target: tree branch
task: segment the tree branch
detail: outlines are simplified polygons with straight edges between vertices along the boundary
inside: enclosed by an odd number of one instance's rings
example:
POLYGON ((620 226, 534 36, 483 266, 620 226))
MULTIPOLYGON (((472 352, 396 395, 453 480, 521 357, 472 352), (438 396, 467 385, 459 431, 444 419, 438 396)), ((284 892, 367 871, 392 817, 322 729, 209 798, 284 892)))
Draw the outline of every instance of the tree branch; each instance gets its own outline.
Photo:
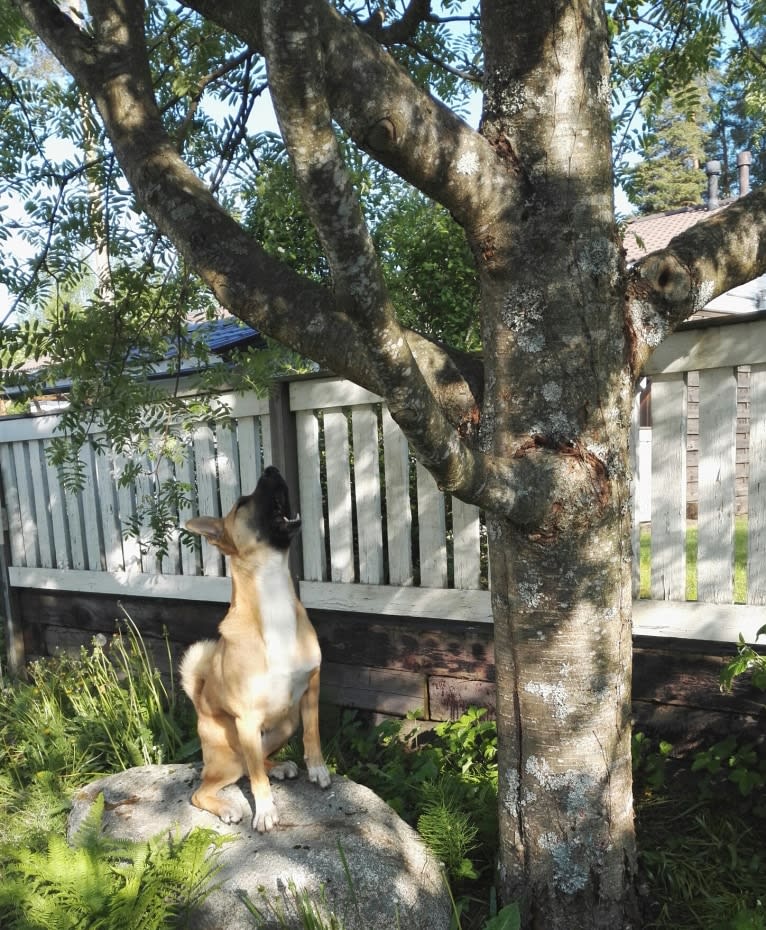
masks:
MULTIPOLYGON (((324 56, 325 88, 333 118, 359 147, 450 211, 475 245, 481 239, 480 216, 486 221, 487 190, 509 189, 508 204, 514 200, 518 192, 518 181, 496 149, 445 106, 417 85, 389 54, 353 23, 344 18, 326 2, 316 3, 319 34, 324 56), (375 88, 375 93, 359 93, 359 87, 375 88)), ((255 48, 263 52, 261 8, 259 0, 184 0, 185 4, 255 48)))
POLYGON ((632 336, 634 374, 638 374, 652 350, 684 320, 721 294, 766 272, 766 190, 759 189, 672 239, 668 246, 641 259, 632 269, 628 287, 628 329, 632 336))

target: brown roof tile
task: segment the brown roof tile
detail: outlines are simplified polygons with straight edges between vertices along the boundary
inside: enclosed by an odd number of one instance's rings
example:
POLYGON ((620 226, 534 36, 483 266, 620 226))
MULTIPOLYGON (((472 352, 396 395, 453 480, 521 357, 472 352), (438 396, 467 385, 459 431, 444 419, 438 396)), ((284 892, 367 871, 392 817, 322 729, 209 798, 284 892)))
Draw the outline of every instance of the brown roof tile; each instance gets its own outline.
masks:
POLYGON ((629 264, 652 252, 665 247, 676 236, 729 205, 728 202, 713 210, 708 210, 706 206, 693 207, 635 218, 627 223, 623 242, 626 252, 626 257, 629 264))

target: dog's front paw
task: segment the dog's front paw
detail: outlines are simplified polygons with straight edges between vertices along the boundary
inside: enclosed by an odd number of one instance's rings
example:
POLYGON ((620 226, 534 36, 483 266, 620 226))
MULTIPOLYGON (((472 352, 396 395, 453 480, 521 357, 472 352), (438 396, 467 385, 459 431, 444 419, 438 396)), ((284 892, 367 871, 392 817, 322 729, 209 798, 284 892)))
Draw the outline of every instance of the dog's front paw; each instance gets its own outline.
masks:
POLYGON ((310 781, 314 783, 318 783, 321 788, 327 788, 331 782, 331 777, 326 765, 322 764, 322 765, 308 767, 308 776, 310 781))
POLYGON ((297 777, 299 772, 298 765, 294 762, 289 760, 273 765, 269 772, 269 777, 279 780, 289 779, 293 779, 297 777))
POLYGON ((225 805, 219 810, 219 819, 226 824, 232 824, 239 823, 242 819, 242 812, 238 807, 225 805))
POLYGON ((260 833, 268 832, 278 825, 279 821, 279 816, 272 797, 267 798, 267 799, 256 801, 256 808, 252 823, 252 828, 260 833))

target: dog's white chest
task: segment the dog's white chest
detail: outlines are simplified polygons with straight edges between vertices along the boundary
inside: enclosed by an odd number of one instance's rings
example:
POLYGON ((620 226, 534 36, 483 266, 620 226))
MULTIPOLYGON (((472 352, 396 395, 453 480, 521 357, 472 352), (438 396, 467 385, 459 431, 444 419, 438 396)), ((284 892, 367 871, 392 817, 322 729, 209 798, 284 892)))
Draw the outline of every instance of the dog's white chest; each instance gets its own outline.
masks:
POLYGON ((297 619, 294 594, 287 574, 282 566, 267 565, 258 575, 259 606, 261 615, 262 631, 267 660, 266 683, 269 705, 293 704, 300 699, 307 686, 309 676, 316 666, 316 662, 304 660, 298 647, 297 632, 297 619))

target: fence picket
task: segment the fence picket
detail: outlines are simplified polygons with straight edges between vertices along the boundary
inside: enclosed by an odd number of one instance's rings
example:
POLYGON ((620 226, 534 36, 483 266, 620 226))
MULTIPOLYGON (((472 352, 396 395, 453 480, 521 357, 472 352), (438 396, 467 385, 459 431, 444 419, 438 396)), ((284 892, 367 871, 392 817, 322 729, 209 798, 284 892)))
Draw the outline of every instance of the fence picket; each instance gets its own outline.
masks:
POLYGON ((54 566, 58 570, 64 570, 70 568, 70 559, 66 518, 66 511, 63 491, 57 469, 48 462, 46 457, 45 465, 51 517, 53 540, 56 561, 54 566))
POLYGON ((23 528, 18 485, 16 480, 15 461, 12 443, 7 443, 0 446, 0 471, 2 475, 5 504, 7 511, 12 564, 24 567, 27 566, 23 535, 23 528))
POLYGON ((237 424, 236 441, 238 448, 238 456, 240 483, 242 494, 248 494, 253 491, 261 472, 261 442, 258 425, 258 418, 251 416, 240 418, 237 424))
MULTIPOLYGON (((193 441, 198 514, 208 516, 221 516, 217 490, 216 457, 213 432, 209 426, 205 425, 195 429, 193 441)), ((203 540, 202 545, 202 557, 203 575, 210 577, 215 577, 223 575, 222 557, 218 549, 203 540)))
POLYGON ((752 365, 750 387, 750 436, 748 508, 748 566, 747 601, 752 605, 766 605, 766 365, 752 365))
POLYGON ((446 540, 446 525, 443 495, 438 489, 435 481, 428 471, 418 463, 417 468, 418 532, 420 551, 420 559, 421 585, 427 587, 444 588, 448 586, 448 578, 446 540))
POLYGON ((412 558, 412 516, 409 485, 409 450, 406 438, 384 405, 382 414, 385 480, 387 545, 390 585, 412 585, 414 581, 412 558))
POLYGON ((42 567, 51 568, 56 564, 50 508, 50 498, 47 485, 47 471, 45 464, 43 442, 38 440, 29 443, 29 462, 36 527, 38 536, 39 556, 39 563, 42 567))
POLYGON ((342 410, 335 408, 324 412, 325 449, 333 451, 326 458, 328 515, 330 550, 330 578, 332 582, 350 583, 355 581, 351 514, 352 504, 349 458, 348 421, 342 410))
MULTIPOLYGON (((193 458, 194 454, 193 446, 187 445, 184 449, 182 457, 175 465, 175 471, 177 480, 191 489, 190 496, 193 496, 194 490, 193 458)), ((180 542, 180 550, 181 570, 185 576, 194 576, 198 574, 198 563, 199 543, 195 542, 193 547, 180 542)), ((179 505, 179 531, 195 514, 193 502, 179 505)))
POLYGON ((378 419, 375 409, 370 405, 363 405, 352 409, 352 428, 354 455, 354 482, 358 535, 359 563, 359 579, 362 584, 381 584, 383 579, 383 553, 381 507, 378 419))
POLYGON ((22 530, 21 535, 24 547, 26 564, 30 566, 38 564, 39 552, 37 541, 38 535, 33 504, 28 446, 28 442, 18 442, 13 444, 13 454, 18 492, 21 523, 22 530))
POLYGON ((653 421, 652 454, 653 490, 651 520, 651 597, 657 600, 685 600, 686 587, 686 387, 683 374, 655 377, 652 386, 652 413, 653 421))
POLYGON ((634 554, 632 562, 632 598, 639 598, 640 586, 640 558, 634 557, 640 553, 640 533, 641 511, 640 489, 642 480, 640 454, 639 456, 640 433, 640 391, 636 391, 633 400, 631 415, 631 423, 629 443, 629 458, 631 473, 631 508, 632 514, 631 537, 632 550, 634 554))
POLYGON ((460 589, 478 589, 480 585, 480 521, 479 510, 476 506, 467 504, 453 496, 451 500, 453 543, 454 587, 460 589))
POLYGON ((704 571, 698 571, 698 600, 716 603, 730 603, 733 599, 733 556, 736 459, 736 418, 737 384, 736 373, 733 368, 716 368, 700 372, 700 398, 699 421, 700 443, 699 480, 698 566, 704 566, 704 571))
POLYGON ((122 545, 122 536, 119 517, 119 509, 114 470, 114 457, 104 454, 98 454, 95 459, 95 474, 97 485, 103 537, 105 566, 107 571, 122 571, 124 567, 124 557, 122 545))
POLYGON ((298 457, 298 474, 300 501, 300 509, 303 530, 300 537, 302 546, 303 562, 303 576, 306 580, 315 581, 324 580, 326 563, 325 548, 325 529, 322 505, 322 492, 320 480, 319 427, 318 419, 312 410, 301 410, 296 413, 296 426, 298 457))

